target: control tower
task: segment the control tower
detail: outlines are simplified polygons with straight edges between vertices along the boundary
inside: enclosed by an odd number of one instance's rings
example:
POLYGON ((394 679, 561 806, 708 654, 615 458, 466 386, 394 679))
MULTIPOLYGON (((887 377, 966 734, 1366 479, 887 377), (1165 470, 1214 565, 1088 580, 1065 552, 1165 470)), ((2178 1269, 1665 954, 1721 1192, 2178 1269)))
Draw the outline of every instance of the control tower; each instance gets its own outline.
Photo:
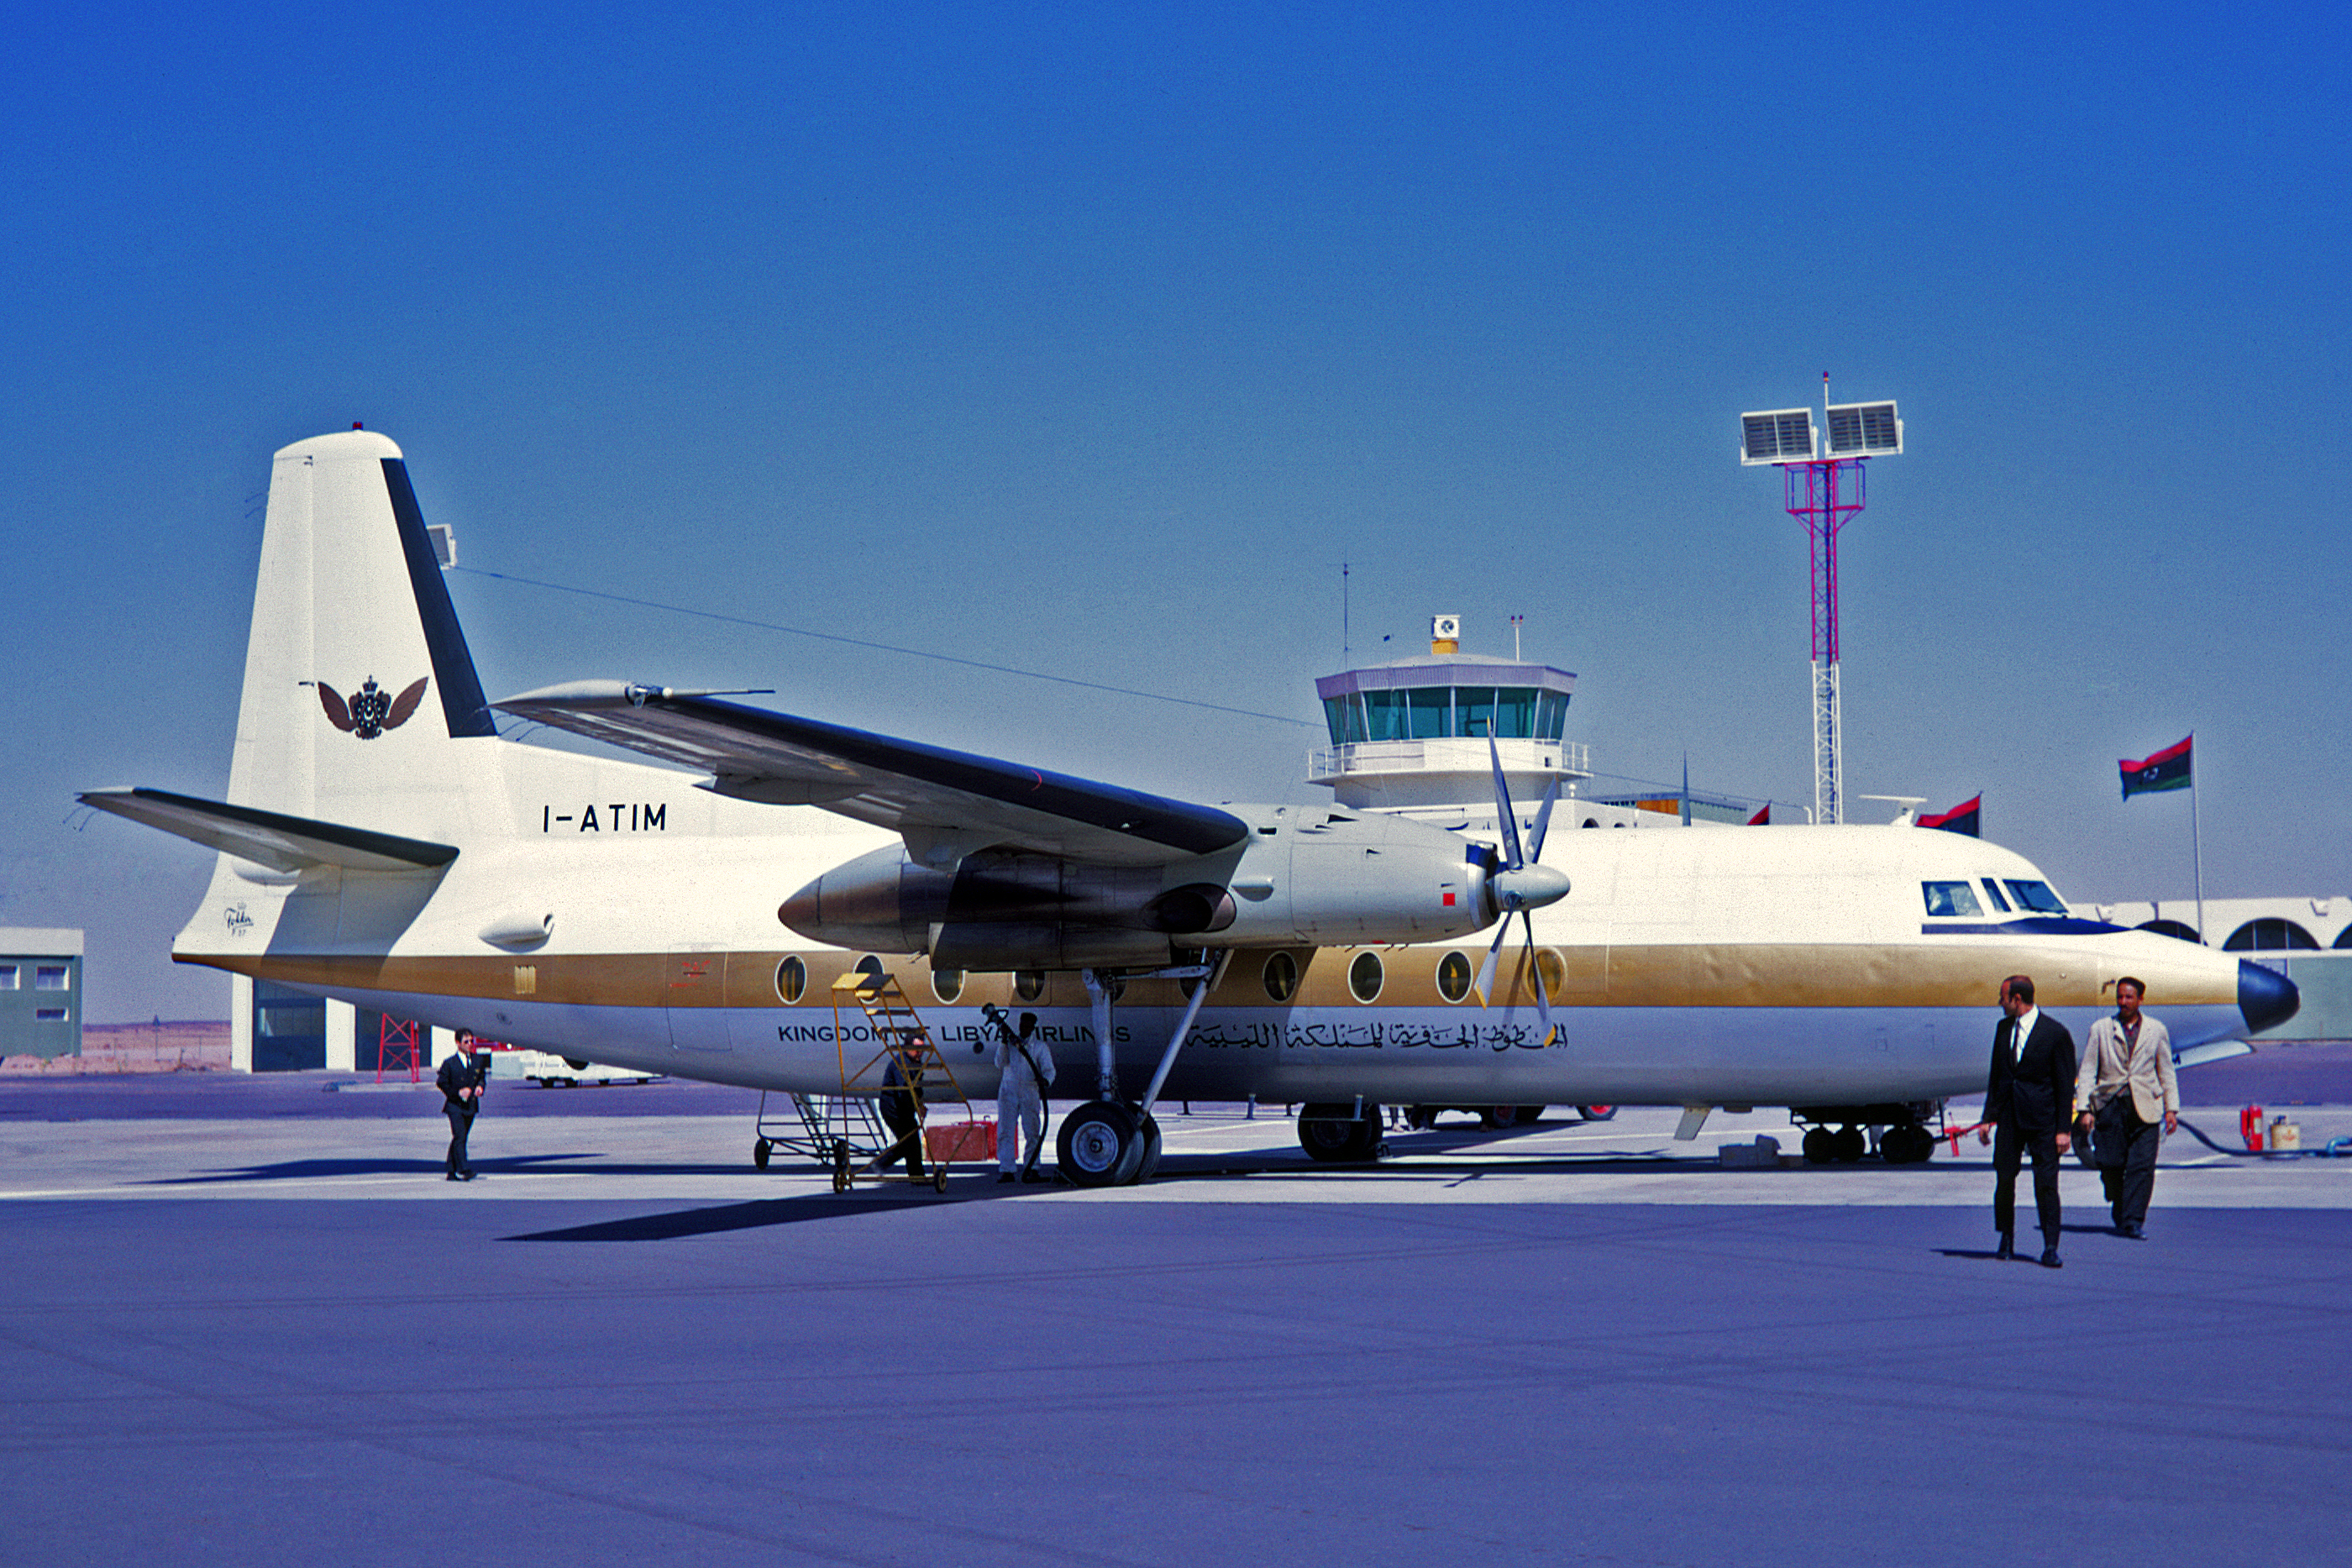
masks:
POLYGON ((1310 754, 1308 781, 1331 787, 1342 806, 1460 822, 1465 810, 1491 820, 1495 797, 1488 737, 1493 736, 1515 804, 1531 813, 1555 779, 1566 799, 1591 775, 1584 746, 1561 738, 1576 678, 1572 673, 1510 659, 1461 653, 1459 616, 1434 616, 1430 653, 1319 677, 1316 685, 1327 716, 1331 746, 1310 754))

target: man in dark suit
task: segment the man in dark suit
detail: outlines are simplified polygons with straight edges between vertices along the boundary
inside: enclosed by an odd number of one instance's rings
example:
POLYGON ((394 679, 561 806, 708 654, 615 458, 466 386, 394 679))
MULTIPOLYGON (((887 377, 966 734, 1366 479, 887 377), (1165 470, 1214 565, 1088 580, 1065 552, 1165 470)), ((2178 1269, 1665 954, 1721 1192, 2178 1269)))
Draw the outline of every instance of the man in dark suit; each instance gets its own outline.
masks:
POLYGON ((2060 1157, 2069 1147, 2077 1065, 2074 1040, 2063 1025, 2037 1009, 2032 979, 2021 974, 2003 980, 2000 998, 2004 1019, 1996 1028, 1984 1114, 1994 1125, 1995 1215, 2000 1260, 2013 1259, 2015 1189, 2023 1155, 2031 1152, 2036 1207, 2045 1246, 2040 1260, 2045 1268, 2062 1268, 2058 1251, 2061 1223, 2059 1184, 2060 1157))
POLYGON ((475 1038, 471 1030, 460 1029, 456 1033, 457 1050, 443 1061, 436 1073, 436 1085, 445 1095, 445 1111, 452 1132, 446 1163, 447 1181, 471 1181, 475 1176, 467 1148, 471 1125, 478 1112, 486 1072, 475 1052, 475 1038))

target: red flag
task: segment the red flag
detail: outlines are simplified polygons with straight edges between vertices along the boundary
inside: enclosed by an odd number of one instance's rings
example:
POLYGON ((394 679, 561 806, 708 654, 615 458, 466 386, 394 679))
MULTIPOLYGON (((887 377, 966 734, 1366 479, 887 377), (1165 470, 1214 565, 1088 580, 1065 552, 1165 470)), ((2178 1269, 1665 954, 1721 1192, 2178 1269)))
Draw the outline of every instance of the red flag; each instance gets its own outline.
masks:
POLYGON ((1974 837, 1980 836, 1980 806, 1981 793, 1943 813, 1923 815, 1916 820, 1916 825, 1923 828, 1940 829, 1974 837))

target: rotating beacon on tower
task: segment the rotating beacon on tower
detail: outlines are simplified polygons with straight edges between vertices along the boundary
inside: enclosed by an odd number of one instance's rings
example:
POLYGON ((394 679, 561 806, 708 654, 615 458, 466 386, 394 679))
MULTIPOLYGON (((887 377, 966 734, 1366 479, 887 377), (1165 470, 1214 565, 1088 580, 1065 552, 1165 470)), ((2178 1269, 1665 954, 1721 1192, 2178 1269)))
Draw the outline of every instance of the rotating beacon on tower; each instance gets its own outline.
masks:
POLYGON ((1872 456, 1901 455, 1904 430, 1895 401, 1830 404, 1828 372, 1822 376, 1822 410, 1829 441, 1824 454, 1809 408, 1753 412, 1741 414, 1741 464, 1779 466, 1784 473, 1785 511, 1805 522, 1811 540, 1811 672, 1815 822, 1843 823, 1842 760, 1836 541, 1839 529, 1866 506, 1865 462, 1872 456))

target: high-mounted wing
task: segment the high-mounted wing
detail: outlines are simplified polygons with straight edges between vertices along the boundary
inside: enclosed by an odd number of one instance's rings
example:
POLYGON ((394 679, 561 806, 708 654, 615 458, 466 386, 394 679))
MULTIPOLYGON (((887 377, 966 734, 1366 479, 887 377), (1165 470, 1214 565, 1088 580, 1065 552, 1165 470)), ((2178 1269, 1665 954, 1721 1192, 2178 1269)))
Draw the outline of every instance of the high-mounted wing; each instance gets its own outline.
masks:
POLYGON ((940 864, 981 848, 1010 845, 1104 865, 1150 865, 1232 847, 1248 836, 1245 822, 1223 810, 693 694, 614 682, 583 682, 546 688, 494 704, 502 712, 709 772, 718 794, 777 804, 812 804, 901 833, 916 859, 940 864))
POLYGON ((76 798, 85 805, 149 825, 237 857, 289 873, 317 865, 332 865, 358 871, 408 872, 438 868, 455 860, 459 851, 451 846, 144 788, 87 790, 76 798))

